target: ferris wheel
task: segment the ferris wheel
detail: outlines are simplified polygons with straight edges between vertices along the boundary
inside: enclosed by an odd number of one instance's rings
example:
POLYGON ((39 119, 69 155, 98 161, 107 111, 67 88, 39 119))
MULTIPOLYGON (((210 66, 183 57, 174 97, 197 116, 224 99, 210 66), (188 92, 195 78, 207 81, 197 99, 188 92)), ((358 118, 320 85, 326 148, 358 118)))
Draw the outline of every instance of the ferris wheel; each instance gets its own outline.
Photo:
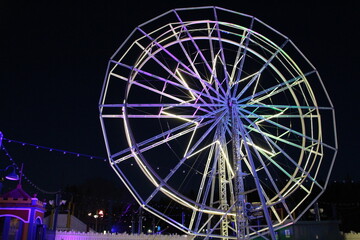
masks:
POLYGON ((254 17, 219 7, 197 7, 171 10, 136 27, 110 59, 99 105, 101 122, 110 164, 142 208, 186 233, 206 238, 239 239, 251 239, 261 236, 275 239, 275 231, 298 220, 315 202, 326 187, 337 150, 334 108, 317 71, 290 39, 254 17))

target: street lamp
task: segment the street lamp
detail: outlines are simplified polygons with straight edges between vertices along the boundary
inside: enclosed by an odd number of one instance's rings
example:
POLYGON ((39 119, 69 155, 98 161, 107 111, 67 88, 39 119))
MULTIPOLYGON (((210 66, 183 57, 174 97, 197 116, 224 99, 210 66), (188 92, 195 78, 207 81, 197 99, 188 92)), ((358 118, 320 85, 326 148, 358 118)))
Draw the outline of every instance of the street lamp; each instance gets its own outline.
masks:
MULTIPOLYGON (((13 181, 17 181, 21 178, 19 176, 16 172, 15 166, 14 165, 10 165, 8 166, 4 169, 0 169, 0 173, 1 171, 2 173, 3 174, 7 172, 9 168, 12 168, 12 171, 5 176, 5 179, 13 181)), ((2 181, 4 180, 3 177, 4 176, 1 176, 0 189, 0 193, 2 193, 2 188, 3 186, 2 181)))
POLYGON ((0 169, 1 172, 6 172, 9 168, 13 168, 13 169, 10 173, 5 176, 6 179, 16 181, 20 179, 19 175, 16 172, 15 166, 14 165, 10 165, 8 166, 4 169, 0 169))
MULTIPOLYGON (((93 217, 95 221, 95 232, 98 232, 98 221, 102 219, 104 216, 104 211, 102 210, 96 210, 95 215, 94 213, 93 217)), ((89 218, 90 216, 91 218, 92 214, 90 211, 88 214, 89 218)))
POLYGON ((95 218, 95 232, 97 232, 97 228, 98 222, 97 223, 99 215, 97 214, 96 213, 93 217, 95 218))
POLYGON ((0 171, 6 172, 11 166, 13 169, 10 173, 5 176, 5 178, 9 180, 16 181, 20 179, 19 175, 16 172, 15 166, 14 165, 10 165, 8 166, 4 169, 0 171))

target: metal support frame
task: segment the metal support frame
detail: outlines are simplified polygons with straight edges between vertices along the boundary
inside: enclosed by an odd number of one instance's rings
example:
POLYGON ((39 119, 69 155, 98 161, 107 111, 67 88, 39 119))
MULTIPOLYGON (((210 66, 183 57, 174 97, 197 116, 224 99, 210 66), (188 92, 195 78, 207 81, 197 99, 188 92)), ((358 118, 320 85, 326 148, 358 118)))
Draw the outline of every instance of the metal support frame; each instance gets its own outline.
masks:
MULTIPOLYGON (((217 149, 218 167, 219 192, 219 203, 220 201, 219 209, 223 210, 224 212, 228 211, 229 207, 227 193, 227 187, 228 181, 226 177, 226 165, 225 161, 227 156, 224 156, 226 147, 226 142, 225 133, 226 129, 224 124, 227 124, 223 121, 221 122, 223 123, 219 125, 218 132, 218 139, 220 140, 220 144, 219 144, 217 149)), ((220 232, 222 236, 229 236, 228 226, 229 222, 227 216, 225 216, 221 222, 220 228, 220 232)))
POLYGON ((247 220, 245 216, 245 197, 244 193, 245 191, 243 179, 244 174, 242 170, 242 157, 240 151, 240 146, 239 121, 237 111, 237 107, 236 100, 230 99, 228 105, 229 103, 229 110, 231 118, 232 148, 233 162, 235 173, 235 206, 236 218, 235 216, 236 228, 236 235, 238 240, 246 239, 247 227, 247 220))

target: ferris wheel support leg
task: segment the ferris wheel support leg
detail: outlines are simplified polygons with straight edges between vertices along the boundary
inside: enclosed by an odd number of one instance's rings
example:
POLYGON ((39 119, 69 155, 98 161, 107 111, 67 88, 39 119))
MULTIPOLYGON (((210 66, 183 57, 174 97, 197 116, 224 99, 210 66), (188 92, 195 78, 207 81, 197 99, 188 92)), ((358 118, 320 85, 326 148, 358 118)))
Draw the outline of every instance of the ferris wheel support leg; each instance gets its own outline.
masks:
MULTIPOLYGON (((236 100, 232 99, 229 103, 229 109, 231 113, 232 130, 233 140, 233 158, 236 172, 235 175, 235 180, 236 214, 237 236, 237 240, 242 240, 247 239, 247 219, 244 213, 245 205, 245 198, 243 194, 245 192, 244 188, 243 175, 241 163, 240 144, 240 135, 244 140, 245 143, 247 138, 249 142, 252 141, 250 137, 246 135, 246 131, 242 125, 239 116, 237 108, 236 100)), ((266 206, 267 206, 266 202, 256 170, 255 166, 248 144, 244 144, 246 150, 251 169, 261 204, 263 208, 264 215, 269 229, 269 233, 272 240, 276 240, 271 218, 266 206)))
MULTIPOLYGON (((255 183, 257 187, 258 190, 261 203, 262 207, 263 205, 263 210, 265 218, 269 228, 269 233, 271 237, 272 240, 276 240, 275 234, 272 223, 270 215, 266 206, 266 203, 265 198, 261 191, 261 187, 259 190, 260 185, 259 180, 257 176, 256 171, 255 172, 256 177, 254 176, 255 183)), ((251 160, 251 165, 253 165, 253 163, 251 160)))
MULTIPOLYGON (((250 154, 250 150, 248 144, 244 144, 247 154, 254 180, 262 207, 263 207, 263 212, 269 229, 269 233, 272 240, 276 240, 275 234, 272 223, 270 215, 266 206, 267 206, 266 202, 261 185, 259 181, 259 180, 253 159, 252 155, 250 154)), ((243 126, 239 123, 240 119, 238 119, 234 121, 238 123, 237 125, 240 132, 240 134, 245 140, 245 138, 251 141, 250 137, 246 136, 246 132, 243 126)))

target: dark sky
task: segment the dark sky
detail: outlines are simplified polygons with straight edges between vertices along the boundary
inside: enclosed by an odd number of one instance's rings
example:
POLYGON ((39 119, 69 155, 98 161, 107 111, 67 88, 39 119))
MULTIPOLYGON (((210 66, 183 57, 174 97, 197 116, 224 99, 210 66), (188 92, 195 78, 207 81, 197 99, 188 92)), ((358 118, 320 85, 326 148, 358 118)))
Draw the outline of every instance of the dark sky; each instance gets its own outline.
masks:
MULTIPOLYGON (((319 71, 336 109, 339 150, 332 179, 342 180, 349 176, 355 179, 360 179, 360 163, 358 153, 360 146, 360 131, 358 126, 359 96, 359 33, 358 6, 349 1, 320 3, 316 1, 265 1, 131 1, 63 1, 5 1, 0 2, 0 129, 6 138, 34 144, 86 154, 105 157, 105 149, 99 121, 98 103, 108 60, 114 52, 136 26, 168 10, 179 7, 205 6, 214 5, 255 16, 290 38, 319 71)), ((96 159, 76 157, 5 142, 5 146, 13 157, 14 161, 25 164, 24 172, 39 187, 52 191, 66 184, 84 181, 90 177, 106 175, 118 184, 117 178, 106 162, 96 159)), ((9 162, 1 159, 0 168, 4 168, 9 162)))

